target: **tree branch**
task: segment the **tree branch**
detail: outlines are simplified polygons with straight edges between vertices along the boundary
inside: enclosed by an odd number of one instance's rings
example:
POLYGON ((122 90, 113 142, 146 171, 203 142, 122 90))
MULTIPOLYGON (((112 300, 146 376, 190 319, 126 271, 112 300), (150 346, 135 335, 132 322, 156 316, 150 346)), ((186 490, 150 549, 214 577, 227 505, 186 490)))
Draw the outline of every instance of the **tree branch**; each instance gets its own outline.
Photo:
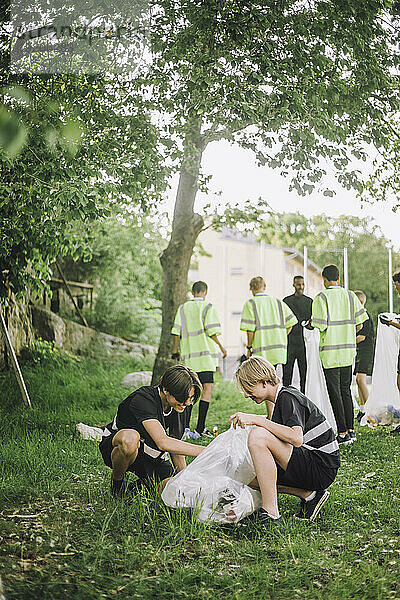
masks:
POLYGON ((239 124, 235 127, 231 128, 225 128, 218 130, 214 127, 212 127, 205 131, 202 135, 202 137, 206 144, 214 141, 218 141, 222 139, 232 139, 233 135, 238 132, 253 124, 249 121, 244 123, 239 124))

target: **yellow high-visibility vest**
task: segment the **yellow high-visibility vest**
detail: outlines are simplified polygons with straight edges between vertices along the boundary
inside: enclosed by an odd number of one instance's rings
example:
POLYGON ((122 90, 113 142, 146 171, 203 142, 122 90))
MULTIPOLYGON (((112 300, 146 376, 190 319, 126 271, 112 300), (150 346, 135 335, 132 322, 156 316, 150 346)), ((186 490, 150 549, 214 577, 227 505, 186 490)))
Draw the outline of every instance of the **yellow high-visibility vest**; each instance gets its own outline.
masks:
POLYGON ((219 354, 217 345, 211 338, 212 335, 221 335, 221 327, 216 309, 212 304, 207 302, 201 298, 194 298, 179 306, 171 333, 180 336, 180 346, 181 362, 196 372, 215 371, 218 365, 219 354))
POLYGON ((351 365, 356 352, 356 326, 368 319, 368 315, 354 292, 345 289, 339 286, 332 286, 317 295, 313 302, 312 309, 312 326, 320 329, 320 340, 319 351, 322 364, 324 368, 333 368, 351 365))
POLYGON ((287 359, 287 329, 291 327, 297 323, 297 319, 286 303, 265 293, 261 293, 246 301, 243 308, 240 327, 241 331, 254 331, 254 336, 252 346, 253 354, 262 356, 268 360, 273 364, 285 364, 287 359))

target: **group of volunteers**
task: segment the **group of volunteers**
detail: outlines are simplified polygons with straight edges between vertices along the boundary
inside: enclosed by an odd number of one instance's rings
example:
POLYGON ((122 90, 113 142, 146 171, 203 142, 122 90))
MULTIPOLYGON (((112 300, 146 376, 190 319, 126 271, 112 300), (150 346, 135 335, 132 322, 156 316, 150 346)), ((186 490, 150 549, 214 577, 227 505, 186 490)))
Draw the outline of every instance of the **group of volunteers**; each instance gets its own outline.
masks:
MULTIPOLYGON (((300 497, 300 507, 297 517, 309 521, 314 520, 329 496, 328 488, 334 480, 340 464, 339 445, 355 441, 353 403, 350 389, 353 361, 357 348, 356 371, 361 400, 365 403, 367 396, 365 378, 370 372, 373 360, 370 341, 373 337, 372 322, 365 308, 365 293, 346 290, 339 285, 339 271, 335 265, 327 265, 322 272, 324 290, 313 300, 304 295, 304 279, 300 275, 294 278, 294 294, 281 300, 267 294, 263 277, 254 277, 250 283, 252 297, 244 304, 240 328, 247 334, 247 353, 235 374, 236 383, 245 396, 257 404, 265 402, 267 416, 237 412, 229 418, 234 427, 254 426, 249 434, 248 445, 256 475, 250 486, 260 490, 263 506, 246 519, 264 525, 278 521, 280 517, 277 501, 278 492, 300 497), (304 395, 307 365, 303 331, 304 326, 318 329, 320 333, 320 355, 328 391, 338 429, 337 436, 318 407, 304 395), (299 369, 301 392, 291 385, 294 363, 297 359, 299 369), (283 364, 283 383, 277 376, 275 368, 279 364, 283 364)), ((220 340, 221 328, 216 308, 206 300, 207 284, 199 281, 192 286, 192 299, 179 306, 171 332, 173 339, 172 358, 180 362, 166 369, 158 386, 144 386, 130 394, 118 407, 115 419, 105 429, 99 446, 105 464, 112 469, 111 492, 114 497, 127 497, 129 490, 124 478, 127 471, 133 471, 142 485, 154 480, 164 487, 171 476, 186 467, 186 456, 197 457, 206 447, 184 441, 184 433, 189 431, 192 406, 199 400, 198 421, 190 437, 195 439, 213 437, 205 425, 220 351, 225 358, 226 351, 220 340)))

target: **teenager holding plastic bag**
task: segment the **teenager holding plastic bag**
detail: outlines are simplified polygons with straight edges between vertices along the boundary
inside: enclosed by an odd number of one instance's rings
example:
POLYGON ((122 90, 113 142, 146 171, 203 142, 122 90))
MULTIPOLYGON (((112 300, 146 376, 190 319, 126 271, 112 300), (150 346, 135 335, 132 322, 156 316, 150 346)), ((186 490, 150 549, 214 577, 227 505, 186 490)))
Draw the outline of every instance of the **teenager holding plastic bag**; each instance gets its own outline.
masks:
POLYGON ((314 520, 329 496, 327 489, 334 481, 340 464, 339 447, 334 433, 322 412, 303 394, 294 387, 283 387, 271 363, 260 357, 255 356, 242 363, 235 375, 236 381, 246 397, 250 398, 257 404, 266 403, 268 418, 263 416, 238 412, 231 416, 230 421, 234 427, 256 426, 249 433, 248 446, 256 474, 256 480, 249 485, 260 488, 263 505, 248 518, 266 526, 280 518, 277 500, 277 492, 294 495, 301 499, 301 508, 298 517, 310 521, 314 520))

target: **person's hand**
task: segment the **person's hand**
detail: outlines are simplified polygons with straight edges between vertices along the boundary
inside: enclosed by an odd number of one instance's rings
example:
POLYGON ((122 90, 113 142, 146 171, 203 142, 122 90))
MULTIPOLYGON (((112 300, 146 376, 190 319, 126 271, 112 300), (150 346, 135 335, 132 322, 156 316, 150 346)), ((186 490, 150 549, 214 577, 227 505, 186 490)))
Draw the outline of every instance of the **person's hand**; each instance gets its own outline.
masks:
POLYGON ((242 428, 243 428, 247 425, 252 425, 253 423, 254 415, 241 412, 237 412, 230 417, 229 422, 235 428, 238 426, 242 428))
POLYGON ((385 325, 390 326, 390 321, 387 317, 383 315, 379 315, 379 320, 381 324, 385 325))
POLYGON ((226 349, 222 346, 221 346, 222 358, 226 358, 227 354, 227 353, 226 349))

